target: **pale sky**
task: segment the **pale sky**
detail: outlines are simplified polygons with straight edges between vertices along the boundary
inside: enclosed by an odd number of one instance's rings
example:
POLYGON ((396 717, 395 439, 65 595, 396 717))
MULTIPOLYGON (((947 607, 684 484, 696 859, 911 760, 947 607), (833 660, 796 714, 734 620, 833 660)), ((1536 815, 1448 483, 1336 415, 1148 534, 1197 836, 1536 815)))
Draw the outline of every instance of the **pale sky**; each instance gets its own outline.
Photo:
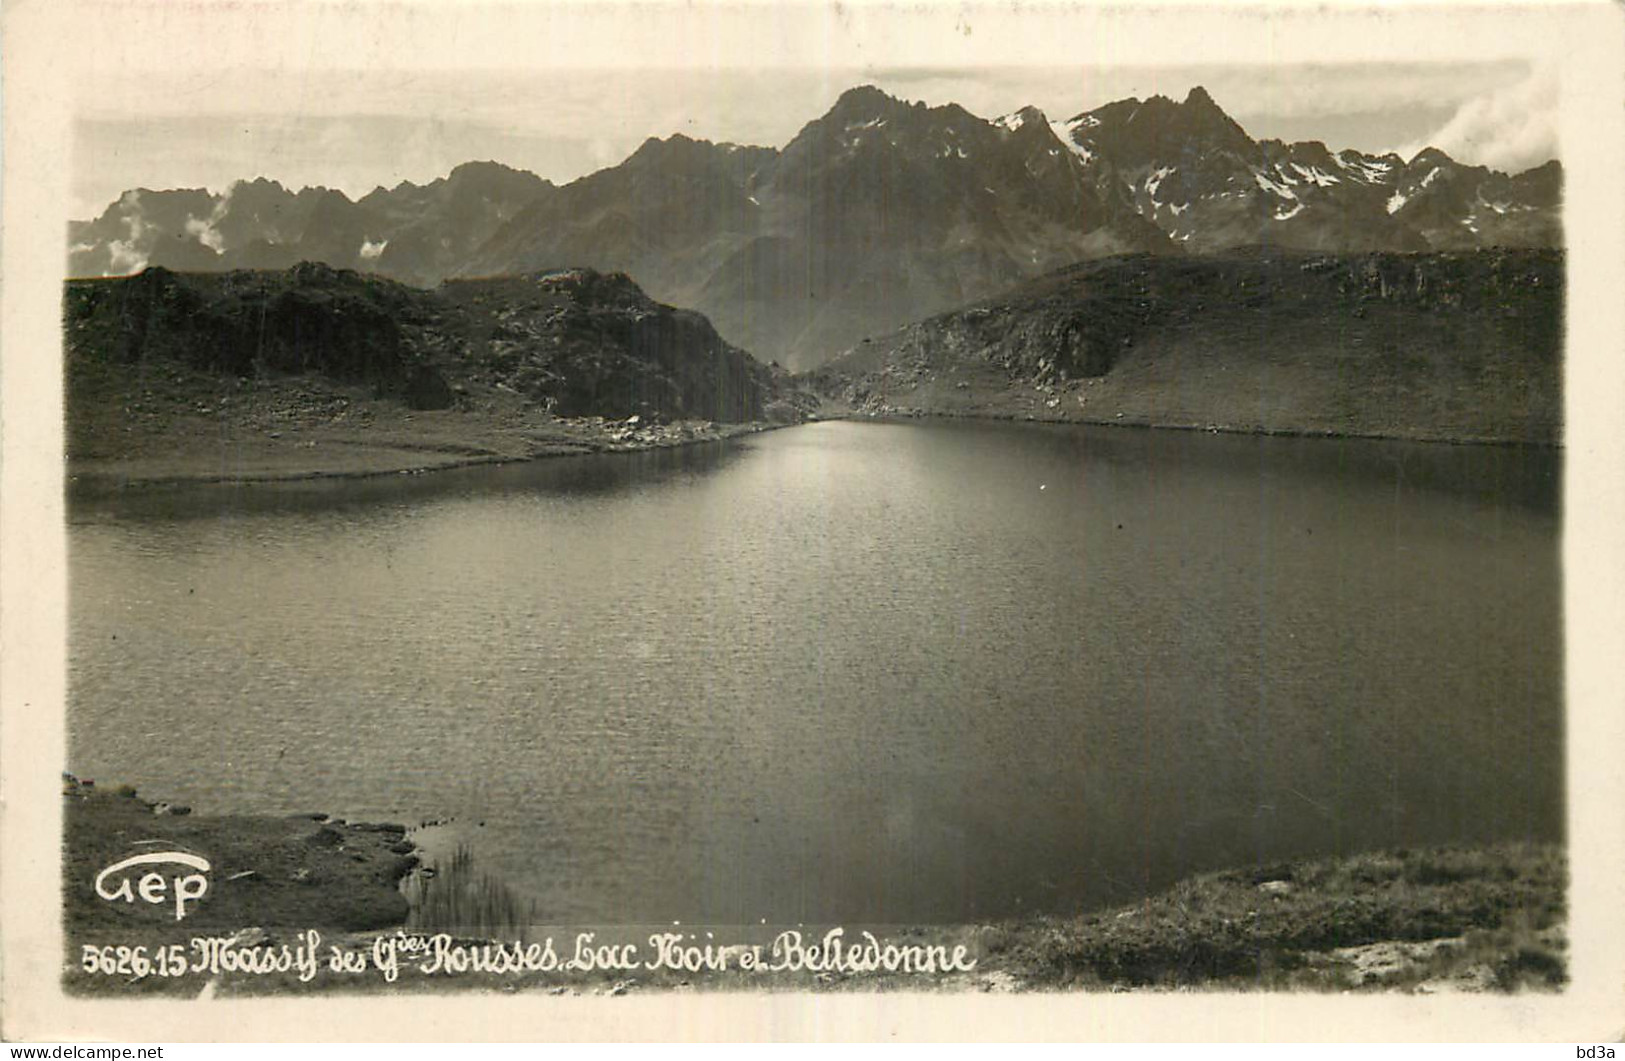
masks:
MULTIPOLYGON (((397 60, 390 39, 367 39, 354 67, 307 59, 295 34, 266 35, 270 42, 216 37, 207 48, 153 66, 154 41, 185 40, 188 23, 163 21, 108 38, 102 52, 109 62, 82 75, 72 113, 71 204, 77 218, 95 216, 127 188, 225 187, 234 180, 266 175, 288 186, 325 185, 358 197, 380 185, 433 180, 463 161, 493 159, 562 183, 621 161, 646 138, 681 133, 707 139, 781 147, 849 87, 870 82, 898 97, 935 104, 953 101, 988 119, 1031 103, 1060 118, 1130 95, 1182 97, 1199 83, 1255 138, 1320 139, 1330 147, 1410 153, 1430 143, 1467 162, 1518 170, 1556 157, 1557 76, 1551 63, 1488 48, 1447 24, 1440 39, 1463 38, 1452 55, 1353 62, 1342 55, 1344 34, 1322 34, 1294 47, 1290 19, 1257 23, 1272 31, 1267 39, 1240 32, 1218 55, 1242 54, 1249 62, 1213 62, 1199 29, 1178 25, 1188 38, 1165 45, 1123 32, 1110 37, 1090 18, 1087 46, 1041 46, 1058 36, 1052 26, 1029 27, 1007 14, 994 37, 986 10, 954 21, 945 5, 923 44, 860 4, 856 9, 799 8, 804 24, 764 8, 738 16, 747 39, 777 41, 759 54, 716 44, 714 56, 667 39, 695 32, 692 18, 670 33, 624 19, 610 24, 628 46, 596 32, 592 49, 571 49, 573 26, 515 27, 509 35, 537 53, 531 66, 500 52, 502 20, 468 18, 431 27, 392 22, 390 32, 446 45, 397 60), (263 60, 259 66, 220 67, 227 42, 263 60), (121 44, 138 57, 122 70, 116 55, 121 44)), ((1378 39, 1395 29, 1387 15, 1367 51, 1403 55, 1378 39)), ((310 40, 345 56, 326 25, 310 31, 310 40)))

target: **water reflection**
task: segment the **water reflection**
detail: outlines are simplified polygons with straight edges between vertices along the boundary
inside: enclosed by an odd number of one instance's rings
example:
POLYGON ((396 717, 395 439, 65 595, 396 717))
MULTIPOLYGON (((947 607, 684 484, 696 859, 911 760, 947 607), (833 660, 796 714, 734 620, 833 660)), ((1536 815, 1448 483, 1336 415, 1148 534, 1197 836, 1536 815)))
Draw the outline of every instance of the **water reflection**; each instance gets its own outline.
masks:
POLYGON ((126 488, 69 485, 69 523, 97 522, 115 519, 165 521, 269 513, 309 513, 416 505, 450 498, 532 492, 586 496, 653 487, 715 473, 750 449, 750 437, 666 449, 583 455, 504 464, 463 466, 425 473, 319 478, 257 483, 165 484, 126 488))
POLYGON ((1562 828, 1562 647, 1555 453, 1005 425, 822 423, 714 447, 457 472, 368 484, 365 499, 292 489, 174 492, 154 510, 120 497, 110 519, 80 505, 71 534, 70 767, 212 809, 340 812, 475 821, 476 855, 537 898, 546 919, 561 922, 910 922, 1077 908, 1130 897, 1202 867, 1383 845, 1559 836, 1562 828))

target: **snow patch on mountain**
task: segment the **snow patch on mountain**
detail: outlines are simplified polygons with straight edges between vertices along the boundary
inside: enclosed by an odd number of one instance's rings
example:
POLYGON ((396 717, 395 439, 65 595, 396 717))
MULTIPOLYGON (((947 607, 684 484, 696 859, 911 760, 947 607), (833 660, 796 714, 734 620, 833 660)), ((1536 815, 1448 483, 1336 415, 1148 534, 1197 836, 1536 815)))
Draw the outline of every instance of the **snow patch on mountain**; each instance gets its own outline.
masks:
MULTIPOLYGON (((1088 163, 1093 158, 1093 154, 1088 147, 1077 142, 1074 138, 1074 130, 1079 127, 1084 119, 1075 119, 1070 122, 1050 122, 1050 128, 1059 141, 1084 163, 1088 163)), ((1098 120, 1091 120, 1093 124, 1098 124, 1098 120)))
POLYGON ((1294 162, 1290 164, 1294 170, 1308 182, 1320 187, 1327 187, 1341 182, 1339 179, 1322 171, 1318 167, 1312 166, 1306 167, 1301 164, 1294 162))
POLYGON ((1269 191, 1284 199, 1297 200, 1297 195, 1290 188, 1267 177, 1259 169, 1253 169, 1253 174, 1258 185, 1262 190, 1269 191))
POLYGON ((1336 157, 1336 162, 1351 178, 1367 184, 1386 183, 1391 167, 1389 163, 1380 160, 1368 159, 1351 152, 1346 152, 1336 157))

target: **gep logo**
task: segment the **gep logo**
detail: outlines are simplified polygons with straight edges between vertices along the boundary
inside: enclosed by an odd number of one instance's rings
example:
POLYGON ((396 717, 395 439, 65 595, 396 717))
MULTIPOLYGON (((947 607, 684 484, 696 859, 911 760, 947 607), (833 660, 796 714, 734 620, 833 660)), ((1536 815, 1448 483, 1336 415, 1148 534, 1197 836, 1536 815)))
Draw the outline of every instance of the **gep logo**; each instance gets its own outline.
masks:
POLYGON ((146 903, 156 905, 164 903, 173 895, 176 921, 182 920, 189 912, 185 904, 199 900, 207 893, 210 863, 202 857, 179 851, 166 851, 140 854, 115 863, 103 869, 95 879, 95 891, 103 900, 135 903, 137 894, 146 903), (199 872, 183 874, 176 872, 167 877, 156 870, 147 871, 132 883, 133 867, 161 865, 182 866, 199 872))

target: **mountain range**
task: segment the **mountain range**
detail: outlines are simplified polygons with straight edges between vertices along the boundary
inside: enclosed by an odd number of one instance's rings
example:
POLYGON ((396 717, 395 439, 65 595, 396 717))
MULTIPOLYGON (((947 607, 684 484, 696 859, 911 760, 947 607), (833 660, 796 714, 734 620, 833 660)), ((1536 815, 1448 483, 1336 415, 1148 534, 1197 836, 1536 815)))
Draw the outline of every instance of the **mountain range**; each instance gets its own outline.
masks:
POLYGON ((1562 170, 1557 161, 1514 175, 1463 164, 1430 147, 1411 158, 1252 138, 1199 86, 1184 99, 1125 99, 1058 121, 1031 107, 988 121, 957 106, 905 102, 868 86, 851 89, 781 149, 708 142, 679 135, 648 141, 623 162, 561 186, 493 162, 468 163, 426 186, 408 182, 352 200, 331 188, 291 190, 265 179, 239 182, 217 195, 202 189, 128 191, 94 220, 69 225, 71 276, 121 275, 159 264, 181 272, 284 267, 309 259, 429 287, 444 280, 576 267, 627 273, 656 300, 705 312, 728 342, 798 369, 820 364, 865 338, 989 295, 1071 263, 1121 254, 1209 255, 1249 246, 1330 253, 1561 247, 1562 170))

